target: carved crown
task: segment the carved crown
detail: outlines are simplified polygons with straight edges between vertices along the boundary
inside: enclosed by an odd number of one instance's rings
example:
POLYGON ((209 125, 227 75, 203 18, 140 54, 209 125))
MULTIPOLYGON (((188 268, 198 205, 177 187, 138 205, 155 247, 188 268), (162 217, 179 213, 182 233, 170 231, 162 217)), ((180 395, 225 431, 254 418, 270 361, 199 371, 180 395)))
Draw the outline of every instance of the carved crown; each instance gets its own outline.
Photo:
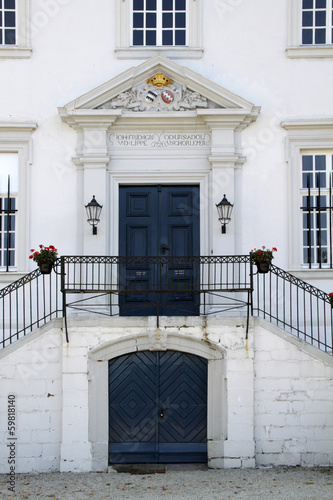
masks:
POLYGON ((148 85, 150 83, 157 87, 166 86, 173 83, 174 82, 162 73, 157 73, 146 81, 148 85))

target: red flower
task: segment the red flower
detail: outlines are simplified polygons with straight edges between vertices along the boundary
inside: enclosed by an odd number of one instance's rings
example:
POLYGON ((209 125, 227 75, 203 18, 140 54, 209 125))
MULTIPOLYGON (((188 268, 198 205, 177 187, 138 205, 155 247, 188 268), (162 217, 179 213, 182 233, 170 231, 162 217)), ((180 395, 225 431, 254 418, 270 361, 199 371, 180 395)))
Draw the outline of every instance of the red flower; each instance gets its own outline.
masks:
POLYGON ((333 292, 329 293, 329 296, 332 297, 333 297, 333 292))
POLYGON ((262 245, 262 249, 265 249, 267 247, 263 246, 262 245))
POLYGON ((275 247, 272 248, 273 251, 277 251, 277 248, 275 247))
POLYGON ((258 254, 261 254, 263 252, 260 250, 258 250, 258 254))
POLYGON ((29 259, 33 259, 33 255, 31 255, 30 254, 29 259))
POLYGON ((40 248, 43 248, 43 245, 39 245, 40 248))
POLYGON ((33 252, 36 250, 32 249, 29 251, 33 252))

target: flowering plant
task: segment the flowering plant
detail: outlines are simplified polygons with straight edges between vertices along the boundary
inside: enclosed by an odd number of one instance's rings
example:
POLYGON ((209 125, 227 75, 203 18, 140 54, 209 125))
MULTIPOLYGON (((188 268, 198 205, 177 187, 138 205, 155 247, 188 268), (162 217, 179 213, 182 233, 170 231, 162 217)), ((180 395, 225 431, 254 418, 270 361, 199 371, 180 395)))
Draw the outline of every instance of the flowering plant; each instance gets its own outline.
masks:
POLYGON ((277 248, 273 247, 272 249, 269 249, 264 246, 263 245, 261 249, 257 249, 251 250, 250 255, 253 260, 259 262, 267 261, 271 261, 274 257, 273 252, 277 252, 277 248))
POLYGON ((43 245, 39 245, 39 251, 33 249, 29 250, 33 253, 29 256, 29 259, 32 259, 39 264, 40 263, 49 261, 54 263, 57 259, 57 254, 58 256, 57 250, 53 245, 47 246, 49 247, 44 247, 43 245))
POLYGON ((330 294, 329 292, 329 297, 330 303, 333 309, 333 292, 331 292, 330 294))

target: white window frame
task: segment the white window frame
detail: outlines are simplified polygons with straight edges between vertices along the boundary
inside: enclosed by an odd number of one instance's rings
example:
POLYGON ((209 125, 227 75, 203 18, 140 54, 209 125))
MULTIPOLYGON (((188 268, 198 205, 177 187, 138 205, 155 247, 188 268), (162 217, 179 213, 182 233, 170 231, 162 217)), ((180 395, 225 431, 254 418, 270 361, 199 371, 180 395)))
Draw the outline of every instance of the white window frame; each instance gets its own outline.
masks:
POLYGON ((10 268, 10 272, 0 271, 0 282, 13 281, 10 277, 14 273, 24 273, 28 272, 29 264, 29 190, 29 167, 31 163, 31 137, 33 132, 37 127, 37 123, 0 122, 0 153, 16 153, 18 156, 18 182, 17 205, 15 239, 15 268, 10 268))
MULTIPOLYGON (((321 186, 320 189, 320 195, 326 199, 325 206, 329 207, 330 202, 329 200, 330 188, 329 188, 332 171, 333 150, 301 150, 301 158, 300 173, 301 177, 307 173, 303 171, 303 157, 308 156, 314 157, 321 156, 325 156, 325 170, 315 170, 315 162, 313 162, 313 170, 307 172, 312 175, 312 188, 310 185, 310 196, 314 198, 318 197, 319 191, 316 181, 316 175, 325 173, 325 187, 321 186)), ((312 216, 311 230, 313 230, 312 247, 314 262, 306 263, 304 257, 304 251, 307 247, 302 241, 303 255, 303 265, 307 268, 311 265, 311 269, 320 268, 330 268, 330 261, 332 257, 330 253, 330 244, 329 237, 331 233, 329 227, 330 217, 329 208, 322 214, 326 213, 327 222, 326 227, 322 227, 322 231, 326 231, 327 235, 327 241, 323 248, 327 247, 327 262, 322 262, 320 265, 317 261, 317 252, 319 247, 316 243, 317 229, 317 211, 310 212, 312 216)), ((301 179, 299 202, 300 207, 305 205, 304 204, 302 199, 308 195, 308 188, 304 184, 303 179, 301 179)), ((303 237, 304 231, 308 231, 308 228, 304 228, 304 220, 302 220, 301 228, 303 237)), ((302 217, 309 212, 301 210, 302 217)), ((315 199, 312 201, 315 203, 315 199)))
POLYGON ((287 131, 286 154, 286 161, 288 165, 288 202, 290 218, 288 231, 289 237, 289 269, 294 272, 303 271, 299 276, 304 279, 311 278, 317 273, 318 278, 328 278, 332 279, 333 270, 316 268, 308 269, 308 265, 303 265, 302 213, 300 201, 300 194, 302 191, 302 156, 311 150, 311 154, 319 154, 324 151, 329 152, 333 150, 333 119, 323 119, 301 120, 290 120, 282 122, 281 126, 287 131))
MULTIPOLYGON (((286 51, 287 56, 290 58, 329 58, 333 57, 333 43, 318 45, 314 44, 310 45, 302 45, 302 0, 288 0, 288 45, 286 51)), ((332 7, 332 0, 329 0, 330 3, 328 8, 332 7)), ((329 17, 331 11, 326 15, 329 17)))
POLYGON ((180 58, 193 59, 201 58, 203 54, 201 32, 202 34, 202 16, 201 12, 202 6, 202 0, 187 0, 187 21, 186 34, 187 46, 164 46, 160 45, 152 46, 132 46, 132 39, 133 24, 132 19, 132 0, 117 0, 117 37, 115 53, 119 59, 147 59, 156 55, 161 54, 174 59, 180 58))
POLYGON ((29 30, 30 22, 29 18, 30 4, 30 0, 16 0, 16 45, 0 45, 0 59, 17 58, 29 58, 31 54, 30 41, 30 28, 29 30))

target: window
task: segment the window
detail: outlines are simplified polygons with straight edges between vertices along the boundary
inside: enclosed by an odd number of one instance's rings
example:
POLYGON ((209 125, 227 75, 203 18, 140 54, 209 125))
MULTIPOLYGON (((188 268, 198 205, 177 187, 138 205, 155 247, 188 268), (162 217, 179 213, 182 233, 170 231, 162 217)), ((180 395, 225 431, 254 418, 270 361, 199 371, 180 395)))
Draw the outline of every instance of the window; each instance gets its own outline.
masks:
POLYGON ((133 0, 133 18, 132 45, 137 46, 186 46, 186 20, 187 16, 186 7, 186 0, 133 0))
POLYGON ((116 53, 119 58, 147 58, 160 53, 173 58, 198 58, 202 56, 201 39, 201 0, 117 0, 118 11, 117 20, 117 46, 116 53))
POLYGON ((302 0, 302 44, 332 44, 332 0, 302 0))
POLYGON ((15 0, 0 0, 0 45, 15 45, 16 41, 16 19, 15 0))
POLYGON ((289 0, 289 5, 288 42, 287 55, 292 58, 311 57, 333 57, 333 0, 289 0))
POLYGON ((6 276, 12 272, 27 272, 28 265, 27 252, 29 252, 29 214, 28 191, 28 171, 31 160, 31 135, 37 127, 35 123, 0 122, 0 263, 1 283, 7 280, 6 276))
POLYGON ((326 152, 307 152, 302 154, 301 161, 301 173, 302 177, 301 186, 302 237, 303 241, 303 264, 308 265, 310 269, 314 266, 319 268, 326 267, 332 268, 332 180, 333 152, 326 152))
POLYGON ((31 51, 29 47, 30 40, 29 29, 29 19, 28 15, 29 11, 29 0, 0 0, 0 58, 29 58, 31 51))
POLYGON ((318 279, 332 279, 333 259, 332 245, 333 241, 333 186, 332 182, 333 174, 333 119, 301 119, 299 120, 289 120, 282 123, 282 127, 287 131, 287 153, 286 157, 289 177, 288 183, 289 243, 289 267, 293 272, 297 270, 302 271, 301 278, 306 279, 310 278, 307 273, 312 273, 318 270, 318 279))
POLYGON ((10 154, 2 153, 0 155, 0 269, 6 271, 13 270, 16 262, 15 249, 15 240, 17 205, 18 183, 18 154, 10 154))

